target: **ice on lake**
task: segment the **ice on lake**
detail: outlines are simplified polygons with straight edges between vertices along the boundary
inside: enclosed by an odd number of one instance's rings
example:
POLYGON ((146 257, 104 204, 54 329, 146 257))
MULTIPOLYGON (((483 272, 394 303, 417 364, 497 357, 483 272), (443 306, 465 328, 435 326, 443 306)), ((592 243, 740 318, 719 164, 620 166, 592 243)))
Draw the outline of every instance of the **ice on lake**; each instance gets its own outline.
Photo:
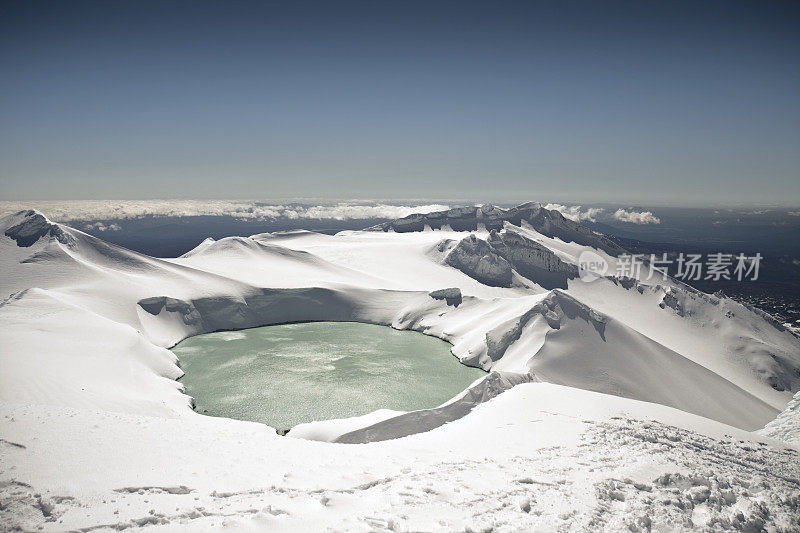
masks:
POLYGON ((379 408, 405 411, 435 407, 450 399, 484 374, 481 370, 462 365, 450 352, 450 345, 439 339, 416 332, 395 330, 389 327, 349 322, 315 322, 271 326, 228 332, 219 332, 191 337, 173 348, 185 373, 180 382, 185 384, 187 394, 194 396, 198 413, 265 423, 274 427, 286 428, 305 422, 363 415, 379 408))

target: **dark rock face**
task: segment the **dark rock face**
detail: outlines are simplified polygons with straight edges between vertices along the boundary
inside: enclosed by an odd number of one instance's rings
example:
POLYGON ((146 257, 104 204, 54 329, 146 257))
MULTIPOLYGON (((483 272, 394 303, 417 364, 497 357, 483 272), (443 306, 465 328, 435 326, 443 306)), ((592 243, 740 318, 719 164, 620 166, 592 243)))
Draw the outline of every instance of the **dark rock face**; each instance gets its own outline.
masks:
POLYGON ((507 287, 511 286, 514 271, 547 289, 567 288, 568 280, 578 276, 578 268, 561 260, 549 249, 513 231, 506 229, 499 233, 492 230, 487 241, 478 238, 473 234, 463 239, 445 258, 445 263, 460 270, 477 281, 490 286, 507 287))
POLYGON ((473 234, 460 241, 444 260, 447 264, 463 272, 474 279, 486 285, 500 287, 510 287, 513 275, 511 264, 494 251, 487 241, 478 238, 473 234))
POLYGON ((242 329, 289 322, 338 321, 352 321, 357 318, 354 305, 343 292, 324 288, 292 288, 290 289, 260 289, 242 298, 230 296, 209 296, 187 301, 165 296, 151 297, 140 300, 137 305, 146 313, 157 316, 164 312, 176 313, 186 325, 190 326, 191 334, 196 334, 227 330, 242 329))
POLYGON ((433 229, 442 229, 445 225, 456 231, 474 231, 478 229, 478 225, 482 224, 488 229, 502 229, 504 221, 509 219, 508 217, 512 210, 507 211, 489 204, 478 207, 459 207, 448 210, 424 214, 413 214, 406 217, 375 226, 367 229, 378 231, 386 231, 393 230, 400 233, 419 231, 423 231, 426 225, 433 229))
POLYGON ((5 231, 5 236, 15 240, 18 246, 23 247, 30 247, 41 238, 51 236, 55 238, 60 242, 64 244, 71 244, 73 239, 58 225, 51 222, 43 215, 33 210, 28 211, 17 213, 16 216, 24 215, 23 220, 5 231))
POLYGON ((451 305, 457 307, 462 303, 462 294, 460 288, 447 288, 433 291, 429 293, 430 297, 437 300, 445 300, 448 306, 451 305))
POLYGON ((455 231, 477 231, 479 227, 499 231, 503 229, 506 221, 517 226, 522 226, 524 222, 540 233, 546 236, 601 249, 612 255, 623 253, 623 249, 602 235, 576 222, 565 218, 560 212, 543 208, 539 203, 529 202, 507 210, 488 204, 477 207, 460 207, 448 210, 426 214, 416 214, 368 228, 373 231, 394 231, 400 233, 422 231, 427 226, 435 230, 448 226, 455 231))
POLYGON ((568 280, 579 276, 579 272, 577 266, 562 261, 556 254, 546 247, 507 228, 502 233, 491 232, 488 241, 491 248, 499 255, 508 261, 519 274, 533 281, 546 289, 567 288, 568 280))
POLYGON ((667 288, 661 303, 658 305, 663 309, 667 307, 674 309, 676 313, 680 316, 684 316, 684 312, 683 305, 680 298, 676 291, 671 288, 667 288))
POLYGON ((168 312, 174 312, 180 314, 185 324, 198 324, 201 318, 195 307, 191 304, 182 300, 163 296, 161 297, 152 297, 143 299, 138 302, 138 305, 147 312, 155 316, 159 314, 164 310, 168 312))

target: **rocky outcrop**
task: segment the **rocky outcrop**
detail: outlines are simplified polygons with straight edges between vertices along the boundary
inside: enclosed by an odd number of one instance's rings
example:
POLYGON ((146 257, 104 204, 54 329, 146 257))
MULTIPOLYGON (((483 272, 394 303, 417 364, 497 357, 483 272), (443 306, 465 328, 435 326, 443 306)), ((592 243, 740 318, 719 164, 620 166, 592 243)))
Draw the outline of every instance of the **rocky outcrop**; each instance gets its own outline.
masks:
POLYGON ((339 291, 323 288, 292 288, 288 289, 259 289, 243 297, 225 296, 209 296, 186 301, 164 296, 146 298, 139 301, 138 306, 143 311, 139 314, 147 331, 147 324, 153 325, 152 318, 161 319, 169 315, 177 317, 187 326, 185 330, 186 336, 223 330, 241 329, 288 322, 327 321, 352 321, 358 319, 352 304, 345 295, 339 291))
POLYGON ((509 262, 498 254, 487 242, 472 234, 461 240, 445 258, 445 263, 461 271, 479 282, 489 286, 510 287, 513 277, 512 268, 509 262))
POLYGON ((184 324, 191 325, 199 324, 201 320, 200 314, 192 303, 169 297, 161 296, 159 297, 152 297, 143 299, 138 302, 139 306, 148 313, 154 316, 158 316, 163 311, 170 313, 175 313, 183 319, 184 324))
MULTIPOLYGON (((473 234, 463 239, 446 256, 445 263, 460 270, 469 276, 486 285, 504 287, 510 287, 513 279, 513 271, 547 289, 567 288, 568 280, 577 277, 579 273, 576 266, 563 261, 550 249, 510 229, 499 232, 492 231, 485 242, 473 234)), ((443 251, 447 247, 440 247, 443 251)))
POLYGON ((601 249, 612 255, 617 255, 623 252, 622 248, 601 234, 594 231, 587 227, 566 218, 558 211, 546 209, 536 202, 529 202, 510 209, 504 209, 488 204, 476 207, 461 207, 425 214, 415 214, 368 228, 373 231, 394 231, 400 233, 422 231, 428 228, 435 230, 448 229, 455 231, 474 231, 482 229, 499 231, 503 229, 506 222, 518 226, 528 225, 543 235, 601 249))
POLYGON ((667 307, 675 310, 676 314, 680 316, 684 316, 684 308, 680 296, 675 289, 671 287, 667 287, 664 291, 664 295, 660 304, 658 305, 663 309, 667 307))
POLYGON ((70 245, 74 244, 74 239, 57 224, 53 223, 42 214, 35 210, 29 210, 25 211, 21 211, 7 218, 11 225, 5 230, 4 235, 12 239, 21 247, 30 247, 40 239, 46 237, 52 237, 63 244, 70 245))
POLYGON ((547 289, 566 288, 568 279, 576 278, 579 274, 577 266, 564 262, 550 249, 508 228, 500 232, 491 232, 488 239, 488 243, 493 250, 511 264, 513 269, 523 276, 547 289))
POLYGON ((462 294, 460 289, 456 287, 454 288, 449 288, 436 290, 429 293, 430 297, 437 300, 445 300, 448 306, 451 305, 457 307, 462 303, 462 294))

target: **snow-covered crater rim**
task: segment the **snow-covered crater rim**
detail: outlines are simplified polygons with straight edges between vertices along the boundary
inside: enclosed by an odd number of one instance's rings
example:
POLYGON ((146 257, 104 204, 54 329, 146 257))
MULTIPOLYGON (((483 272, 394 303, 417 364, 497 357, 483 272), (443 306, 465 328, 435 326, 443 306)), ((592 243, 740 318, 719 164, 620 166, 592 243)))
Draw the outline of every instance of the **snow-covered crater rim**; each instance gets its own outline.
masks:
MULTIPOLYGON (((170 348, 189 337, 219 331, 231 331, 290 323, 327 322, 355 322, 379 325, 426 334, 452 344, 451 339, 441 330, 424 326, 422 318, 433 309, 441 313, 441 308, 456 307, 463 302, 459 291, 448 289, 431 293, 413 292, 374 291, 373 309, 365 309, 353 299, 351 292, 327 288, 302 288, 298 289, 262 289, 242 298, 230 296, 205 297, 188 301, 164 296, 144 298, 138 302, 137 309, 146 334, 157 344, 170 348), (398 307, 389 308, 387 299, 398 307), (176 329, 184 334, 175 337, 176 329)), ((293 437, 347 443, 363 443, 393 439, 428 431, 466 415, 477 405, 491 399, 517 384, 534 380, 531 375, 508 372, 493 372, 480 378, 463 391, 439 407, 397 414, 393 416, 372 416, 313 422, 297 426, 288 434, 293 437)), ((461 364, 479 367, 472 361, 458 359, 461 364)), ((187 396, 189 405, 193 407, 193 401, 187 396)))

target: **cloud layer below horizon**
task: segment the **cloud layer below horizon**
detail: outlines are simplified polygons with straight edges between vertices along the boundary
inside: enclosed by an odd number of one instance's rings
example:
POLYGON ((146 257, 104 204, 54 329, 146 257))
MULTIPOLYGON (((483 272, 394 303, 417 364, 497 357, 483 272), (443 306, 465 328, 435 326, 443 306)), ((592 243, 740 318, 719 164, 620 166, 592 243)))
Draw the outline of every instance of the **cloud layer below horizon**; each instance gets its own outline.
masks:
MULTIPOLYGON (((92 222, 83 226, 86 230, 117 231, 122 227, 112 222, 153 217, 230 217, 241 220, 261 221, 288 220, 339 220, 396 219, 415 213, 427 213, 450 209, 449 204, 395 204, 358 201, 329 204, 310 204, 292 203, 276 204, 265 202, 237 200, 80 200, 76 201, 0 201, 0 217, 23 210, 36 208, 53 221, 64 223, 92 222)), ((639 211, 621 208, 609 214, 604 208, 548 203, 544 207, 561 213, 568 219, 579 222, 613 221, 639 225, 660 224, 661 220, 650 211, 639 211)))
MULTIPOLYGON (((80 201, 38 201, 22 202, 0 201, 0 216, 32 208, 37 209, 56 222, 70 223, 76 221, 107 221, 159 217, 227 216, 239 219, 259 221, 283 218, 293 220, 305 219, 334 220, 391 219, 404 217, 413 213, 426 213, 448 209, 449 205, 439 204, 409 205, 398 205, 378 203, 340 203, 327 205, 271 204, 264 202, 225 200, 167 200, 121 201, 84 200, 80 201)), ((113 225, 103 225, 92 228, 114 230, 113 225)))

